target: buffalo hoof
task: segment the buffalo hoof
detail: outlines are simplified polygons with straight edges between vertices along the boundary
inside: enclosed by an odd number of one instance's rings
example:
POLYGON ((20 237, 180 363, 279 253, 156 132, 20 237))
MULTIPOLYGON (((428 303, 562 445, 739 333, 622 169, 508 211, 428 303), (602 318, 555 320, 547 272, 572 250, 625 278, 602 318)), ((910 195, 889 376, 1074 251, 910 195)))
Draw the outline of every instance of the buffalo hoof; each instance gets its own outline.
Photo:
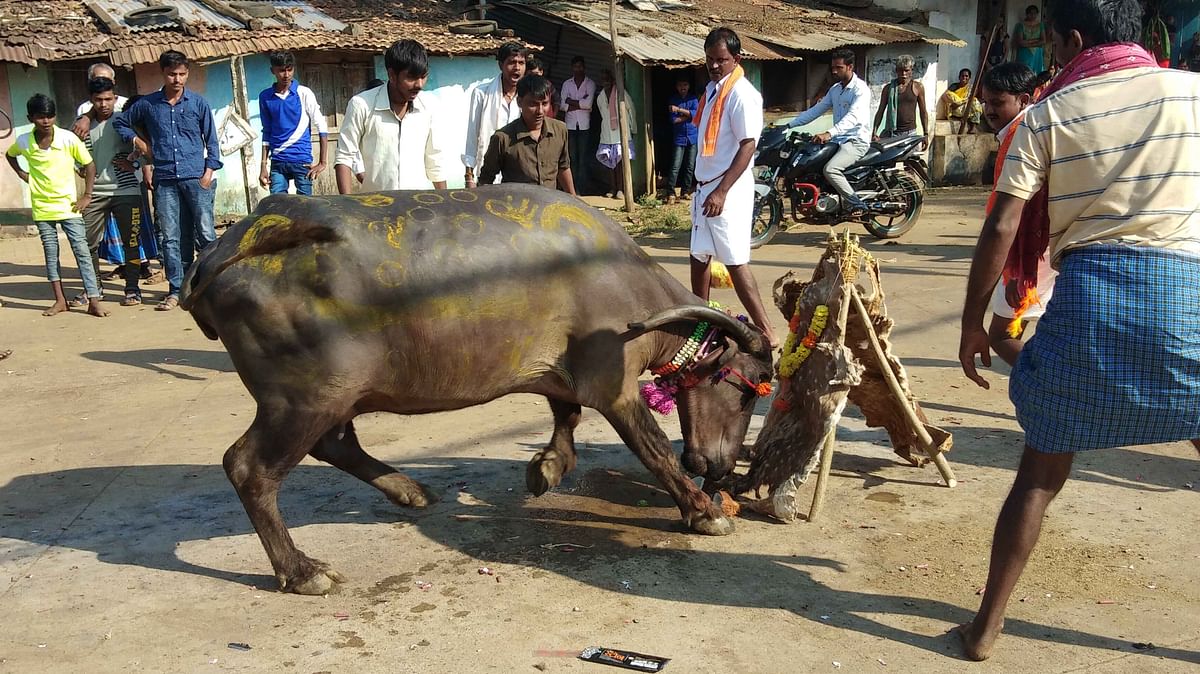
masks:
POLYGON ((335 584, 345 582, 345 577, 324 563, 313 560, 309 560, 310 571, 297 578, 290 578, 282 574, 277 576, 281 591, 305 595, 324 595, 329 593, 333 588, 335 584))
POLYGON ((398 472, 385 475, 374 481, 374 485, 387 496, 392 503, 404 507, 422 508, 437 502, 438 498, 428 487, 398 472))
POLYGON ((526 477, 528 491, 535 496, 539 496, 560 483, 564 474, 565 460, 557 450, 547 448, 537 453, 530 461, 527 466, 526 477))
POLYGON ((733 533, 735 529, 733 520, 722 515, 711 515, 707 513, 697 513, 685 520, 688 527, 694 531, 705 535, 718 536, 725 536, 733 533))

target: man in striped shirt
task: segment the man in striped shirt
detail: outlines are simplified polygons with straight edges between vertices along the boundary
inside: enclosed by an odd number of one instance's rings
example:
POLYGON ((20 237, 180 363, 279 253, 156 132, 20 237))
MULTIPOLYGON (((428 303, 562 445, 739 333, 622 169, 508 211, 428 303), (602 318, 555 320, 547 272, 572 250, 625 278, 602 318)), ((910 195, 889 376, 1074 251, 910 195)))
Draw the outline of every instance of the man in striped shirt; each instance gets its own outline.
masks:
MULTIPOLYGON (((133 150, 133 144, 123 140, 112 125, 117 101, 114 81, 106 76, 89 80, 90 110, 84 119, 89 119, 90 130, 83 140, 95 162, 96 176, 91 203, 82 211, 93 268, 99 273, 98 249, 105 236, 109 217, 115 218, 124 248, 125 260, 123 271, 125 282, 123 306, 140 305, 142 300, 138 286, 140 274, 138 236, 141 220, 142 197, 135 170, 127 157, 133 150)), ((76 298, 75 304, 80 307, 87 302, 86 298, 76 298)))
POLYGON ((294 80, 294 56, 288 52, 274 52, 270 55, 271 71, 277 82, 261 92, 259 102, 263 139, 260 184, 273 194, 289 192, 289 183, 294 183, 297 194, 312 195, 312 181, 327 168, 328 127, 313 91, 294 80), (314 166, 312 159, 311 128, 315 123, 319 136, 319 159, 314 166))
POLYGON ((1160 68, 1138 43, 1142 12, 1138 0, 1056 0, 1050 11, 1054 54, 1065 66, 1038 103, 1029 108, 1007 154, 995 205, 985 222, 972 265, 963 315, 960 360, 967 376, 986 388, 974 365, 977 353, 988 366, 988 335, 982 324, 992 290, 1003 269, 1027 290, 1035 280, 1038 257, 1044 255, 1059 272, 1053 297, 1013 369, 1008 389, 1027 440, 1015 481, 997 521, 984 600, 975 619, 960 631, 968 658, 987 659, 1003 626, 1004 610, 1038 537, 1046 508, 1065 484, 1077 451, 1191 440, 1200 449, 1200 297, 1195 285, 1200 265, 1200 76, 1160 68))

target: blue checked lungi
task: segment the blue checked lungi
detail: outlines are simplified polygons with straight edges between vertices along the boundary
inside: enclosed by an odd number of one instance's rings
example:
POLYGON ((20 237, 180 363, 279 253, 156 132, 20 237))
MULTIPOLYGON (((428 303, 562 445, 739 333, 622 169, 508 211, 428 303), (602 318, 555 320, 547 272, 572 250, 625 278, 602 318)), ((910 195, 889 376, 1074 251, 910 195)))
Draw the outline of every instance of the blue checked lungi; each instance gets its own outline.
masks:
POLYGON ((1200 438, 1200 255, 1155 248, 1117 245, 1092 245, 1065 254, 1054 293, 1032 339, 1025 346, 1011 375, 1010 396, 1030 447, 1040 452, 1057 453, 1186 440, 1200 438))

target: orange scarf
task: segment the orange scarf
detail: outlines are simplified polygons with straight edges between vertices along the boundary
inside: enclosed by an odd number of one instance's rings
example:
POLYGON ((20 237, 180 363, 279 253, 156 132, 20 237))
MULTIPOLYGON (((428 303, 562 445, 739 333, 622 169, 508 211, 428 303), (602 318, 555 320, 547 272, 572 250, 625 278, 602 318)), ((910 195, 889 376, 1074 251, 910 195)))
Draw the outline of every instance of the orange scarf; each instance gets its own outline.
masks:
MULTIPOLYGON (((1017 131, 1026 113, 1027 109, 1022 109, 1012 121, 1008 127, 1006 135, 1000 139, 999 147, 996 160, 994 166, 994 174, 993 178, 994 182, 998 182, 1002 173, 1006 157, 1010 148, 1017 131)), ((997 198, 994 186, 988 200, 985 210, 985 215, 990 214, 993 208, 997 198)))
MULTIPOLYGON (((735 84, 744 76, 743 68, 738 64, 719 89, 704 132, 701 144, 701 156, 709 157, 714 156, 717 142, 721 119, 727 98, 735 84)), ((700 99, 697 112, 694 118, 694 124, 699 128, 709 96, 705 95, 700 99)))

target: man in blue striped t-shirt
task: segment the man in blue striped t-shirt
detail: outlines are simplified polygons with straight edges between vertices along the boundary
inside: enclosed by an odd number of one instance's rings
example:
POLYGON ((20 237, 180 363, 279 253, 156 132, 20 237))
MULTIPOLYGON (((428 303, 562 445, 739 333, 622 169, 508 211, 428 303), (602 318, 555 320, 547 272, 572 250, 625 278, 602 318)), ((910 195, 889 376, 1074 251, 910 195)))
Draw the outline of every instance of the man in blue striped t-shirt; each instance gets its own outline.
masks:
POLYGON ((259 98, 260 116, 263 132, 263 145, 260 184, 272 193, 287 193, 290 182, 294 182, 297 194, 312 195, 312 181, 325 170, 327 157, 327 124, 312 90, 294 81, 294 58, 290 52, 274 52, 270 55, 271 71, 277 81, 261 93, 259 98), (311 127, 314 123, 317 127, 320 143, 318 162, 314 166, 312 158, 311 127))

